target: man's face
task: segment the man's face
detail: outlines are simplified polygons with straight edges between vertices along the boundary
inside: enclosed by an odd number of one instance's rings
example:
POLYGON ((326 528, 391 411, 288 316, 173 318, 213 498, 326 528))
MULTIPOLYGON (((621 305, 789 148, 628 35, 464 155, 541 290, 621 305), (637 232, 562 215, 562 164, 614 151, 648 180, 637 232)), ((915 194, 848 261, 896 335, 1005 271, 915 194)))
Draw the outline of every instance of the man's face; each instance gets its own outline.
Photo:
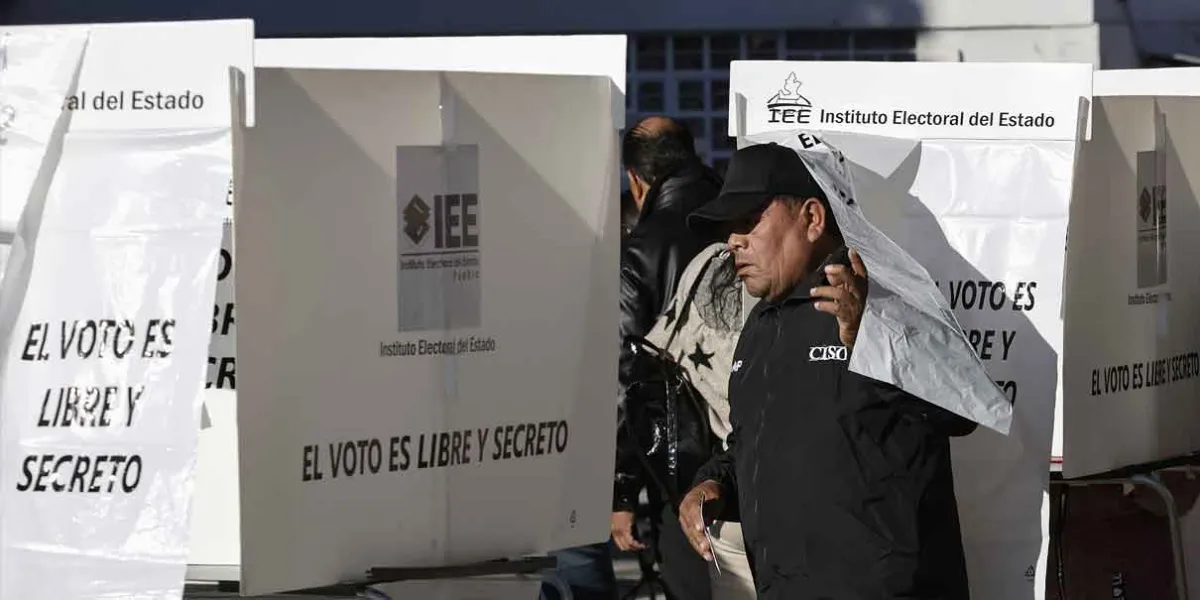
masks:
POLYGON ((813 204, 820 204, 813 199, 798 207, 780 198, 775 198, 764 211, 734 225, 728 243, 734 254, 738 277, 742 280, 747 291, 754 297, 776 300, 788 294, 803 277, 812 256, 814 242, 819 238, 823 227, 823 219, 820 227, 813 227, 813 204))

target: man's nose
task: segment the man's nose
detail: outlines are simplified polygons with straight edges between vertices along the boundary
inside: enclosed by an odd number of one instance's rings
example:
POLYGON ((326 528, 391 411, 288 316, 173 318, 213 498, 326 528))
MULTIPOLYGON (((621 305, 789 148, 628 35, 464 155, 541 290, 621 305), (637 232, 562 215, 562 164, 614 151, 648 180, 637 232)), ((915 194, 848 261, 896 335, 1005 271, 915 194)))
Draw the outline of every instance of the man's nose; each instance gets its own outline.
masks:
POLYGON ((727 243, 733 251, 745 248, 746 236, 738 233, 731 233, 728 239, 727 243))

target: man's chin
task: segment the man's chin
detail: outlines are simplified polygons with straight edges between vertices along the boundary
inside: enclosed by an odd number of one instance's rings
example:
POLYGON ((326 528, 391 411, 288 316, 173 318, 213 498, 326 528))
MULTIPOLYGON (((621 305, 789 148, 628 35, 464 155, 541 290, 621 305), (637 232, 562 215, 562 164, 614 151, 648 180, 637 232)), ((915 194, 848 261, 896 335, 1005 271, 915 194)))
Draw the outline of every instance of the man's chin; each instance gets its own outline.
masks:
POLYGON ((743 288, 752 298, 761 299, 765 297, 767 293, 767 290, 765 286, 756 285, 754 282, 744 279, 742 280, 743 288))

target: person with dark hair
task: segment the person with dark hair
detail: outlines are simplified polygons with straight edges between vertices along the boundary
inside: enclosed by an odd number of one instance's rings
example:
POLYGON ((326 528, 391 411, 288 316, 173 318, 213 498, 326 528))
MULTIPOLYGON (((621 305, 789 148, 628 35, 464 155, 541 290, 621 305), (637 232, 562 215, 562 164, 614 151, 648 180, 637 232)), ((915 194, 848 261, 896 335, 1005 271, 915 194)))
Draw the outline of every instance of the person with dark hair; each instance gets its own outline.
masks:
MULTIPOLYGON (((714 243, 694 258, 682 275, 675 297, 645 339, 663 351, 686 373, 688 381, 703 401, 703 415, 713 435, 723 444, 731 430, 729 423, 728 385, 735 347, 741 331, 743 314, 742 287, 737 277, 733 255, 725 243, 714 243)), ((726 519, 714 522, 711 528, 713 562, 709 572, 713 600, 754 600, 755 590, 743 541, 740 523, 726 519)), ((681 483, 685 492, 694 473, 681 483)))
MULTIPOLYGON (((624 405, 626 389, 640 378, 632 348, 625 341, 645 337, 674 294, 680 277, 692 258, 717 238, 694 233, 686 226, 687 215, 716 197, 722 180, 696 156, 693 138, 685 125, 666 117, 648 117, 627 130, 622 141, 621 156, 629 185, 628 192, 622 194, 622 223, 627 229, 621 239, 620 292, 619 407, 620 418, 625 419, 624 405)), ((679 525, 674 506, 660 507, 655 519, 665 525, 657 544, 662 580, 671 600, 709 600, 708 565, 692 551, 679 525)), ((641 490, 648 489, 651 499, 667 505, 659 497, 641 465, 636 447, 619 438, 611 524, 612 544, 624 551, 639 552, 646 549, 635 532, 635 510, 641 490)), ((557 559, 556 577, 570 587, 574 600, 612 600, 618 595, 608 542, 554 552, 557 559)), ((560 596, 552 584, 542 585, 541 600, 555 600, 560 596)))
POLYGON ((709 230, 715 222, 727 227, 737 273, 750 295, 761 299, 747 318, 734 354, 729 387, 731 433, 723 451, 701 469, 680 508, 680 523, 698 554, 712 560, 706 513, 717 510, 725 499, 736 499, 758 597, 763 600, 966 600, 970 597, 951 469, 950 438, 970 434, 977 425, 897 388, 848 370, 869 288, 865 265, 855 251, 846 249, 827 196, 795 151, 773 143, 739 149, 732 157, 720 197, 692 215, 693 224, 709 230))
MULTIPOLYGON (((697 233, 687 227, 687 216, 717 197, 722 180, 697 157, 692 136, 684 124, 665 117, 650 117, 633 126, 623 135, 621 155, 633 201, 638 208, 638 220, 622 243, 620 270, 619 378, 620 384, 620 419, 632 418, 625 407, 632 389, 644 377, 632 341, 645 338, 674 295, 680 278, 691 260, 717 238, 697 233)), ((627 430, 624 421, 619 429, 611 527, 612 540, 623 551, 641 551, 646 547, 637 537, 634 512, 643 488, 660 507, 654 518, 661 521, 655 548, 668 598, 687 600, 709 600, 708 566, 694 554, 678 524, 676 498, 663 498, 653 472, 648 474, 642 449, 620 433, 627 430)))

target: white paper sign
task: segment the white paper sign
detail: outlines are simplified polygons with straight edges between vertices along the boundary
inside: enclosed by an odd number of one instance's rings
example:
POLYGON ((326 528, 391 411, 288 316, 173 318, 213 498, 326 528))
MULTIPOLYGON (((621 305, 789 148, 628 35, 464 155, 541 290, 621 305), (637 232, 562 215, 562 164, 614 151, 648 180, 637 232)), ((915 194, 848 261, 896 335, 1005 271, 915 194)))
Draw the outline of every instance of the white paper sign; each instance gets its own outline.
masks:
POLYGON ((1072 206, 1065 306, 1064 417, 1064 476, 1076 477, 1180 456, 1200 449, 1200 312, 1200 269, 1193 257, 1200 256, 1200 196, 1194 182, 1200 180, 1200 145, 1190 133, 1200 122, 1200 98, 1097 98, 1093 136, 1081 152, 1081 177, 1072 206))
MULTIPOLYGON (((109 597, 144 599, 180 598, 187 554, 188 518, 208 324, 223 213, 219 191, 228 184, 229 129, 122 133, 68 131, 64 123, 56 169, 44 168, 21 218, 0 294, 0 424, 0 473, 3 484, 4 527, 0 545, 0 598, 87 599, 109 597)), ((50 105, 61 112, 62 96, 50 105)))
MULTIPOLYGON (((744 62, 732 63, 730 131, 747 135, 805 127, 826 132, 822 137, 852 160, 852 178, 860 196, 902 198, 904 202, 861 205, 868 219, 924 266, 945 294, 969 340, 1002 390, 1014 401, 1013 423, 1008 438, 984 429, 954 442, 956 489, 974 599, 1042 598, 1048 522, 1045 504, 1062 338, 1061 304, 1067 218, 1079 124, 1080 98, 1090 96, 1092 66, 1052 64, 744 62), (874 139, 845 133, 895 137, 874 139), (1013 123, 1013 115, 1033 116, 1013 123)), ((810 146, 821 142, 809 136, 799 141, 810 146)))
POLYGON ((263 107, 255 128, 243 130, 236 210, 242 554, 242 592, 256 594, 325 585, 362 576, 371 567, 458 564, 596 542, 607 539, 615 436, 615 331, 617 229, 617 125, 611 120, 612 83, 604 77, 259 69, 257 98, 263 107))
POLYGON ((1072 65, 1044 63, 914 63, 842 62, 734 61, 731 66, 731 91, 734 95, 729 123, 730 136, 799 129, 861 133, 913 139, 1074 140, 1078 121, 1078 97, 1091 95, 1091 68, 1084 64, 1072 65))

